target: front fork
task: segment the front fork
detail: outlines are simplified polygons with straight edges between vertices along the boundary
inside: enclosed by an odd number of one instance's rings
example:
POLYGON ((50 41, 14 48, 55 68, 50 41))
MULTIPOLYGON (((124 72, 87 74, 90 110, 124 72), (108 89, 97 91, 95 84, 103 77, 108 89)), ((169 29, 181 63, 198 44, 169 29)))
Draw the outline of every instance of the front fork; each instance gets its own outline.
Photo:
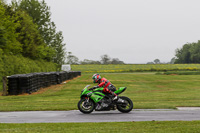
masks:
POLYGON ((89 97, 85 97, 85 100, 82 104, 83 107, 85 108, 89 108, 91 105, 89 101, 89 97))
POLYGON ((85 97, 87 103, 88 101, 89 103, 89 98, 87 97, 85 97))

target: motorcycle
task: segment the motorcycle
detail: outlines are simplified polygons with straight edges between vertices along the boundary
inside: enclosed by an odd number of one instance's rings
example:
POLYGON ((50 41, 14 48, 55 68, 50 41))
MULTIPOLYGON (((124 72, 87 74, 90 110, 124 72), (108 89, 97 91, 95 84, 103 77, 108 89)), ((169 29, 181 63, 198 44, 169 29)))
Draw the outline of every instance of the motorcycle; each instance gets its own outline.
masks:
MULTIPOLYGON (((88 85, 81 91, 80 100, 78 103, 78 109, 83 113, 88 114, 92 112, 94 111, 92 110, 99 111, 107 111, 119 109, 118 110, 123 113, 127 113, 131 111, 133 108, 133 104, 132 100, 127 97, 123 96, 118 96, 118 100, 114 101, 112 99, 110 95, 111 94, 107 94, 103 93, 103 87, 99 88, 94 88, 96 89, 90 88, 91 89, 87 88, 91 85, 88 85), (99 103, 103 107, 101 110, 97 110, 96 108, 98 105, 99 103)), ((117 90, 113 92, 118 95, 125 91, 126 89, 126 87, 121 87, 117 90)))

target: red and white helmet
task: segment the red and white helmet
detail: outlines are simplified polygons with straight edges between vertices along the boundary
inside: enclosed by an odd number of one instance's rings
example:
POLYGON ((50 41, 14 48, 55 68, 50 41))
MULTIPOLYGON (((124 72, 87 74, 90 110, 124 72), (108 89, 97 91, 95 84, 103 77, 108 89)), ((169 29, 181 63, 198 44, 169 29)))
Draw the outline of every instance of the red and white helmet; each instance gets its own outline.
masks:
POLYGON ((101 81, 101 76, 98 74, 94 74, 92 77, 94 83, 97 83, 100 79, 101 81))

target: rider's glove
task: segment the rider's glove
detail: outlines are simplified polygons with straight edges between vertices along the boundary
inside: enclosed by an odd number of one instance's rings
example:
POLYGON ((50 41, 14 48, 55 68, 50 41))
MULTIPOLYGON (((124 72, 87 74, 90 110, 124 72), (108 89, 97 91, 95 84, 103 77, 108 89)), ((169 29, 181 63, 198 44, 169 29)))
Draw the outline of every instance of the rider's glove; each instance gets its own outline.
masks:
POLYGON ((94 86, 93 89, 99 88, 98 87, 98 86, 94 86))

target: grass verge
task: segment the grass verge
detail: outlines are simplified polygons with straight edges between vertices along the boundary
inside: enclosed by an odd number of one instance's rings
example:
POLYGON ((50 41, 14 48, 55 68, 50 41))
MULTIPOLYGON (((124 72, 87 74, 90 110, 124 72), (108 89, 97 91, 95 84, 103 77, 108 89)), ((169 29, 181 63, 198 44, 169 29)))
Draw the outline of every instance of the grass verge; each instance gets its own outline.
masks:
POLYGON ((24 133, 34 133, 38 132, 49 133, 55 133, 53 132, 59 133, 63 132, 70 133, 80 133, 84 132, 91 133, 103 133, 107 132, 128 133, 142 133, 146 132, 151 133, 181 133, 185 132, 190 133, 199 133, 200 121, 188 121, 190 122, 184 121, 168 121, 164 122, 160 121, 151 121, 149 122, 124 122, 96 123, 48 123, 28 124, 0 124, 0 133, 19 133, 17 132, 24 133))

